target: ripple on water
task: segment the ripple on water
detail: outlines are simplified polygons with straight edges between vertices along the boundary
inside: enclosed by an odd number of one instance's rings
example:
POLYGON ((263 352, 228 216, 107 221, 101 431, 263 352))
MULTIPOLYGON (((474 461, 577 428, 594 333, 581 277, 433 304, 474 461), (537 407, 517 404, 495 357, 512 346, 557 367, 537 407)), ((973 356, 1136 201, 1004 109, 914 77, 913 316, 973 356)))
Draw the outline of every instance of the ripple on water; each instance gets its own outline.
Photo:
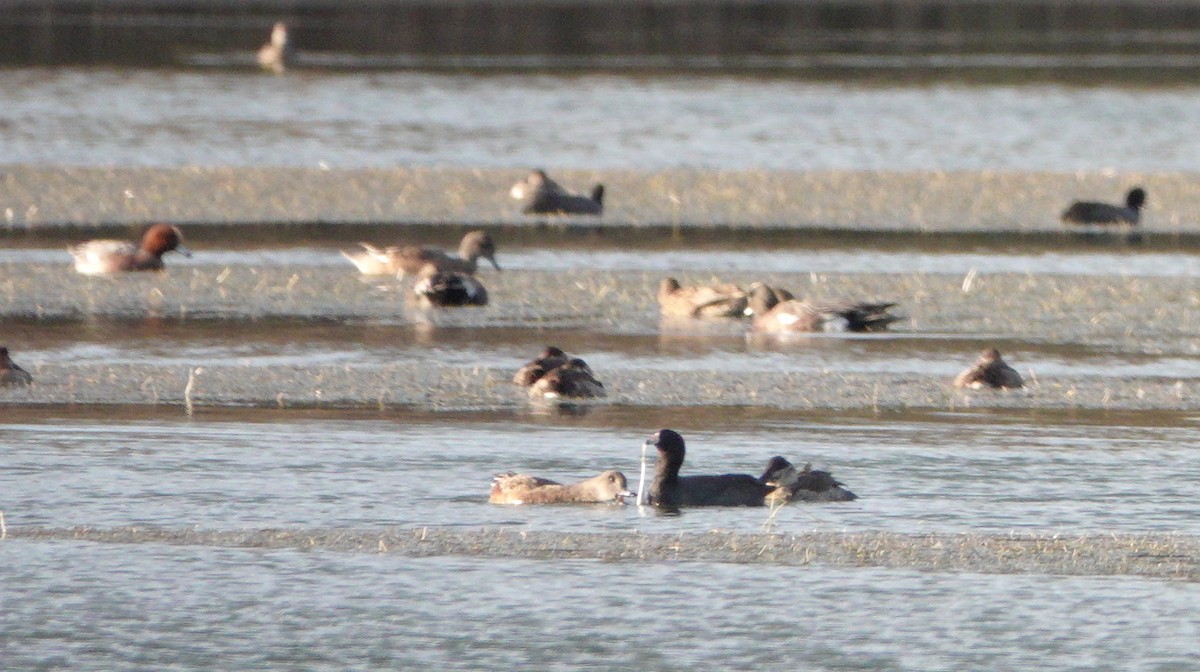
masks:
POLYGON ((390 669, 764 669, 791 660, 813 670, 1100 669, 1188 669, 1193 658, 1195 585, 1135 579, 954 575, 868 569, 789 568, 699 563, 668 564, 415 558, 292 551, 259 552, 204 548, 102 546, 89 543, 0 543, 0 558, 9 569, 0 621, 9 643, 6 661, 15 669, 207 669, 218 659, 222 668, 390 669))

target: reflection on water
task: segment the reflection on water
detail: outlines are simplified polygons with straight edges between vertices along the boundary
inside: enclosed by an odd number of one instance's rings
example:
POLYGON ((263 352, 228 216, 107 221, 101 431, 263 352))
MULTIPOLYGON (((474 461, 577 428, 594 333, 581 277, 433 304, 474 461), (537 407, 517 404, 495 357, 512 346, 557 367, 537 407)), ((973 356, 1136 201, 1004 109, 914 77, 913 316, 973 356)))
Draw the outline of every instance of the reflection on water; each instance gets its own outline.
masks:
POLYGON ((503 507, 486 503, 491 474, 512 469, 569 481, 620 468, 636 483, 641 441, 661 425, 678 427, 689 441, 686 473, 758 472, 776 453, 829 468, 862 498, 851 504, 791 506, 774 518, 780 532, 815 529, 919 532, 994 530, 1200 532, 1200 468, 1186 453, 1200 438, 1200 429, 1184 417, 1162 415, 1152 424, 1129 425, 1097 413, 1076 416, 960 414, 857 419, 777 413, 748 418, 737 409, 693 414, 600 407, 585 415, 487 414, 454 417, 401 413, 377 419, 289 416, 287 421, 241 422, 175 416, 146 421, 35 419, 0 426, 0 440, 11 454, 0 480, 10 524, 237 528, 248 527, 352 527, 443 525, 519 525, 548 530, 759 531, 768 518, 765 509, 690 509, 681 516, 640 515, 635 507, 503 507))
POLYGON ((975 87, 951 85, 869 86, 721 76, 506 75, 432 74, 417 72, 295 72, 286 77, 263 77, 254 72, 78 69, 0 69, 0 90, 7 92, 0 113, 0 141, 6 162, 37 164, 161 166, 260 165, 353 167, 407 165, 525 168, 532 166, 661 169, 683 167, 723 169, 1056 170, 1178 171, 1194 169, 1200 138, 1177 130, 1200 125, 1200 101, 1191 88, 1074 87, 1051 85, 975 87))

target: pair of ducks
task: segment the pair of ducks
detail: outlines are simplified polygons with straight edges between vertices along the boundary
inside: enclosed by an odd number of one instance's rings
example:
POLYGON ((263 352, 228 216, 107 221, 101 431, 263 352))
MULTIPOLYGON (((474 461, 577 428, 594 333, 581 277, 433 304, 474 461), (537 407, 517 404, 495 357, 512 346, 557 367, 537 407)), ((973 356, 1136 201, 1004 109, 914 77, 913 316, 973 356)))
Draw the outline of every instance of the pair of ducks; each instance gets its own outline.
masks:
MULTIPOLYGON (((680 433, 664 428, 645 441, 644 448, 654 447, 658 453, 654 476, 645 497, 645 503, 669 509, 699 506, 753 506, 778 505, 794 501, 831 502, 853 501, 858 497, 826 471, 812 469, 810 464, 799 470, 782 456, 772 457, 762 475, 737 474, 680 476, 686 453, 685 442, 680 433)), ((624 473, 609 470, 579 483, 564 484, 538 477, 510 472, 494 477, 489 502, 500 504, 597 503, 622 502, 638 494, 630 491, 624 473)))
POLYGON ((490 261, 497 271, 502 270, 496 259, 496 245, 491 235, 483 231, 474 231, 466 233, 460 243, 456 257, 436 248, 419 246, 392 246, 380 248, 361 241, 362 251, 341 252, 363 275, 372 276, 392 275, 401 278, 410 275, 418 278, 412 290, 425 305, 445 307, 456 306, 482 306, 488 303, 487 289, 475 276, 480 258, 490 261))
POLYGON ((674 278, 666 278, 659 284, 658 299, 661 314, 671 317, 714 318, 741 318, 747 315, 752 316, 752 328, 756 331, 771 333, 839 331, 868 332, 884 330, 891 323, 902 318, 888 312, 896 303, 877 303, 858 301, 822 301, 798 300, 787 290, 757 282, 752 284, 748 292, 733 284, 683 286, 674 278))
POLYGON ((514 383, 526 388, 531 397, 550 399, 573 398, 601 398, 607 396, 603 384, 594 377, 594 373, 583 359, 569 356, 563 350, 550 345, 538 357, 521 367, 512 379, 514 383))

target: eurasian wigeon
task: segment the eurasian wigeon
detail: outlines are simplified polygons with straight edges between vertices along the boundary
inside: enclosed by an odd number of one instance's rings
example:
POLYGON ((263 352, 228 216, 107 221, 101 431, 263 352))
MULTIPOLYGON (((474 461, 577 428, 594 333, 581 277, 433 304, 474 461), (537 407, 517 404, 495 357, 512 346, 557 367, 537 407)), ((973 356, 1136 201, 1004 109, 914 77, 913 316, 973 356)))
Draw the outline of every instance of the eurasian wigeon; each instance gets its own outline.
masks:
POLYGON ((783 332, 811 332, 834 331, 868 332, 884 330, 891 323, 902 318, 888 312, 896 303, 873 303, 853 301, 805 301, 793 299, 780 301, 779 291, 756 282, 750 289, 747 312, 753 316, 752 325, 755 331, 776 333, 783 332))
POLYGON ((661 315, 673 317, 720 318, 742 318, 747 306, 747 293, 734 284, 716 283, 709 285, 683 286, 674 278, 669 277, 662 280, 658 292, 658 299, 661 315))
POLYGON ((12 361, 7 347, 0 347, 0 385, 13 386, 25 386, 31 384, 32 380, 32 375, 12 361))
POLYGON ((522 366, 514 376, 513 382, 523 387, 531 386, 548 372, 566 363, 570 359, 564 351, 554 346, 548 346, 538 357, 522 366))
POLYGON ((523 202, 522 212, 526 214, 570 215, 601 215, 603 208, 603 202, 605 190, 602 184, 595 185, 590 196, 580 195, 569 193, 552 180, 542 170, 534 170, 523 182, 519 182, 510 189, 510 195, 523 202))
POLYGON ((257 60, 261 68, 280 74, 295 63, 295 51, 290 43, 287 25, 283 22, 276 22, 273 27, 269 41, 257 51, 257 60))
POLYGON ((841 502, 854 500, 858 497, 846 488, 827 471, 812 469, 811 464, 806 464, 800 471, 782 456, 774 456, 768 463, 759 481, 774 488, 765 498, 767 504, 783 504, 796 501, 811 502, 841 502))
POLYGON ((595 378, 592 371, 585 361, 579 358, 572 358, 565 363, 545 373, 528 388, 529 396, 549 399, 570 398, 598 398, 607 396, 602 383, 595 378))
POLYGON ((626 477, 621 472, 610 470, 578 483, 564 484, 538 477, 510 472, 496 475, 493 481, 489 501, 496 504, 544 504, 567 503, 623 503, 625 498, 636 496, 627 487, 626 477))
POLYGON ((416 275, 424 271, 431 264, 436 270, 472 274, 477 272, 479 258, 485 258, 499 271, 500 267, 495 258, 496 247, 491 235, 483 231, 473 231, 465 234, 460 243, 457 258, 435 248, 415 246, 393 246, 381 249, 366 243, 359 243, 364 249, 363 253, 342 251, 342 255, 350 261, 365 275, 416 275))
POLYGON ((160 271, 164 269, 162 255, 171 251, 176 251, 188 257, 192 254, 183 244, 183 235, 178 227, 165 224, 155 224, 148 228, 141 239, 140 246, 131 242, 115 240, 92 240, 68 248, 69 253, 74 257, 74 269, 81 274, 94 275, 134 271, 160 271))
POLYGON ((1136 226, 1140 220, 1140 212, 1146 200, 1146 191, 1138 186, 1128 192, 1124 206, 1100 202, 1086 201, 1077 201, 1071 204, 1069 208, 1062 213, 1061 220, 1064 224, 1077 225, 1115 225, 1136 226))
POLYGON ((486 289, 474 276, 459 272, 437 271, 431 264, 414 285, 413 290, 424 306, 441 307, 485 306, 488 302, 488 294, 486 289))
POLYGON ((681 435, 671 429, 663 429, 651 436, 646 442, 646 447, 654 446, 658 452, 654 476, 649 491, 649 504, 670 508, 694 506, 763 506, 767 495, 776 488, 749 474, 734 474, 683 476, 678 475, 685 459, 685 444, 681 435))
POLYGON ((994 348, 988 348, 983 350, 979 358, 973 365, 961 372, 954 380, 954 386, 961 388, 981 389, 985 387, 995 389, 1014 389, 1023 387, 1023 380, 1019 373, 1002 359, 1000 352, 994 348))

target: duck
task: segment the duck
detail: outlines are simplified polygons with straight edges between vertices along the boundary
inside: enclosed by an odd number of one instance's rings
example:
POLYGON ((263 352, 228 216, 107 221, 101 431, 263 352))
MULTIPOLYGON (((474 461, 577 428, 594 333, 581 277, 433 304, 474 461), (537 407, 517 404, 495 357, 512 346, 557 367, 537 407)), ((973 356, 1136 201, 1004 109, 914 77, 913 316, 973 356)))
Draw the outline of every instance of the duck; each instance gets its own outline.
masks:
POLYGON ((488 502, 496 504, 514 504, 599 503, 624 503, 625 498, 636 496, 627 487, 627 479, 621 471, 610 470, 583 481, 570 484, 562 484, 555 481, 525 474, 507 472, 494 477, 488 502))
POLYGON ((529 387, 548 372, 566 363, 570 359, 564 351, 555 346, 547 346, 538 357, 523 365, 514 376, 513 382, 523 387, 529 387))
POLYGON ((548 176, 544 169, 534 169, 524 178, 513 185, 510 189, 510 196, 517 200, 526 200, 539 191, 548 193, 565 194, 566 192, 559 184, 548 176))
POLYGON ((658 299, 661 315, 672 317, 715 318, 741 318, 747 307, 747 296, 745 291, 733 284, 715 283, 711 285, 682 286, 674 277, 667 277, 661 281, 658 292, 658 299))
POLYGON ((995 389, 1015 389, 1023 387, 1023 380, 1019 373, 1004 361, 999 351, 995 348, 985 348, 975 363, 960 373, 954 380, 954 386, 960 388, 981 389, 985 387, 995 389))
POLYGON ((29 386, 32 382, 32 378, 31 374, 16 364, 10 357, 9 350, 6 346, 0 346, 0 385, 9 386, 29 386))
POLYGON ((845 488, 844 484, 834 478, 830 472, 822 470, 813 470, 811 463, 798 470, 783 456, 775 456, 770 459, 759 481, 774 488, 764 499, 768 505, 778 505, 796 501, 813 502, 843 502, 857 500, 857 495, 845 488))
POLYGON ((559 215, 602 215, 605 189, 601 183, 593 187, 590 196, 569 193, 546 175, 545 170, 535 170, 521 182, 514 185, 510 190, 510 195, 523 202, 522 212, 526 214, 559 215))
POLYGON ((646 441, 645 447, 655 447, 658 452, 654 475, 649 491, 649 503, 658 507, 673 508, 697 506, 763 506, 766 502, 766 496, 776 488, 749 474, 734 474, 683 476, 679 475, 686 453, 684 439, 677 431, 662 428, 646 441))
POLYGON ((416 246, 392 246, 381 249, 365 242, 359 242, 364 251, 358 252, 341 251, 342 255, 357 267, 362 275, 394 275, 401 278, 407 275, 418 275, 431 272, 425 267, 432 266, 434 271, 447 271, 474 275, 478 268, 478 259, 485 258, 500 272, 500 267, 495 257, 496 247, 492 236, 484 231, 471 231, 464 235, 460 243, 457 258, 435 248, 416 246))
POLYGON ((192 254, 183 244, 183 234, 177 226, 165 224, 154 224, 146 230, 139 244, 117 240, 92 240, 67 248, 74 259, 74 268, 79 274, 94 275, 138 271, 160 271, 164 269, 162 257, 166 252, 175 251, 189 258, 192 254))
POLYGON ((1061 215, 1061 220, 1064 224, 1073 225, 1119 225, 1134 226, 1140 223, 1140 212, 1146 201, 1146 191, 1140 187, 1135 187, 1127 193, 1124 206, 1092 201, 1077 201, 1071 204, 1061 215))
POLYGON ((269 42, 262 46, 257 53, 257 61, 263 69, 276 73, 281 73, 295 64, 295 50, 290 44, 287 24, 283 22, 276 22, 273 26, 269 42))
POLYGON ((547 372, 539 378, 527 389, 530 397, 539 397, 548 399, 567 398, 601 398, 607 395, 602 383, 595 378, 592 371, 582 358, 571 358, 565 363, 547 372))
POLYGON ((752 326, 755 331, 776 333, 785 332, 871 332, 885 330, 889 324, 902 318, 888 312, 896 303, 874 303, 844 300, 840 301, 812 301, 782 298, 790 295, 760 283, 754 283, 749 292, 747 312, 752 316, 752 326))
POLYGON ((465 273, 446 271, 438 271, 429 265, 429 272, 425 273, 414 285, 413 290, 422 304, 428 307, 446 307, 485 306, 488 302, 488 294, 486 289, 478 279, 465 273))

